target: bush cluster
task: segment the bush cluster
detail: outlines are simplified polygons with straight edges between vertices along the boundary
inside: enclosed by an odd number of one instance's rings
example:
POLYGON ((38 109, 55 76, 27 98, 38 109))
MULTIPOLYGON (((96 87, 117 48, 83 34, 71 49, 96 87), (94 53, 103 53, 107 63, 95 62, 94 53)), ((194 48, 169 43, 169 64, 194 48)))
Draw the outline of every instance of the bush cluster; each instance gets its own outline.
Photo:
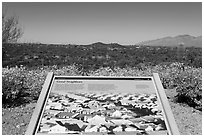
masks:
POLYGON ((177 78, 176 81, 178 81, 178 86, 177 84, 176 90, 178 93, 176 97, 177 101, 180 102, 186 102, 187 104, 200 110, 202 110, 202 80, 199 76, 199 73, 191 72, 193 73, 184 72, 184 73, 180 75, 181 76, 177 78))
MULTIPOLYGON (((11 104, 21 101, 19 100, 24 100, 24 97, 27 97, 29 93, 29 91, 28 93, 29 87, 27 86, 26 75, 26 74, 23 68, 19 68, 17 67, 15 68, 7 69, 3 69, 2 74, 2 98, 3 104, 11 104)), ((27 100, 26 98, 25 100, 27 100)))
POLYGON ((24 67, 4 68, 2 70, 2 98, 3 104, 17 104, 16 101, 22 103, 22 101, 26 102, 30 102, 32 100, 36 100, 39 95, 48 72, 54 72, 55 75, 61 75, 78 76, 82 75, 95 76, 150 76, 154 73, 158 73, 162 82, 164 88, 168 89, 172 88, 176 88, 177 94, 176 98, 178 102, 183 102, 189 104, 189 105, 199 109, 202 107, 202 68, 196 68, 185 66, 181 63, 176 62, 174 63, 166 64, 162 64, 154 66, 145 66, 142 70, 138 68, 133 68, 129 67, 125 68, 121 68, 117 67, 113 68, 107 67, 102 67, 96 70, 86 71, 80 70, 77 65, 65 66, 66 67, 50 66, 41 67, 34 69, 29 69, 24 67))

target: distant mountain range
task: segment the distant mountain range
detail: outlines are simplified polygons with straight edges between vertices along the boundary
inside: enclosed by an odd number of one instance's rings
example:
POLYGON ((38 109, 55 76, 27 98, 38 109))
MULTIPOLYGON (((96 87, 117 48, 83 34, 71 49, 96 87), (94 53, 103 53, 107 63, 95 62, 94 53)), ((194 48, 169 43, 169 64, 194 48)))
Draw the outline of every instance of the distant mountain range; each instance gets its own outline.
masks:
POLYGON ((121 45, 117 43, 108 43, 108 44, 100 42, 95 42, 97 43, 93 43, 88 45, 82 45, 84 46, 88 46, 100 48, 100 47, 105 48, 103 47, 116 48, 123 48, 123 45, 121 45))
POLYGON ((154 46, 177 46, 182 43, 183 43, 185 47, 202 47, 202 36, 195 37, 190 35, 177 35, 179 36, 171 37, 166 37, 158 39, 145 41, 137 43, 136 45, 154 46))

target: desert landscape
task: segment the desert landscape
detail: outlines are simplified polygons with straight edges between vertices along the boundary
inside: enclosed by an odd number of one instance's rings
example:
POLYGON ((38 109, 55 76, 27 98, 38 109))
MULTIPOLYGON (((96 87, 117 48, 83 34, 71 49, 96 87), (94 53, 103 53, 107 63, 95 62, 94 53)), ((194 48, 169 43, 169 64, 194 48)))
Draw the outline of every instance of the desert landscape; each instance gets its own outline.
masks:
MULTIPOLYGON (((154 72, 158 74, 165 92, 179 131, 181 135, 202 135, 202 22, 202 2, 2 2, 2 80, 2 135, 25 135, 34 110, 38 107, 37 103, 47 76, 51 71, 55 76, 66 77, 72 76, 85 77, 152 77, 154 72)), ((47 102, 42 110, 42 117, 34 122, 38 122, 36 134, 48 134, 57 135, 62 134, 93 135, 134 135, 164 135, 169 134, 169 127, 164 114, 163 114, 158 96, 155 91, 154 84, 143 84, 143 80, 136 85, 137 90, 131 86, 127 86, 127 82, 122 81, 116 86, 106 79, 106 83, 97 83, 88 86, 76 80, 74 85, 58 79, 58 84, 54 85, 52 92, 46 95, 47 102), (122 88, 121 93, 117 88, 122 88), (101 88, 100 92, 97 90, 101 88)))

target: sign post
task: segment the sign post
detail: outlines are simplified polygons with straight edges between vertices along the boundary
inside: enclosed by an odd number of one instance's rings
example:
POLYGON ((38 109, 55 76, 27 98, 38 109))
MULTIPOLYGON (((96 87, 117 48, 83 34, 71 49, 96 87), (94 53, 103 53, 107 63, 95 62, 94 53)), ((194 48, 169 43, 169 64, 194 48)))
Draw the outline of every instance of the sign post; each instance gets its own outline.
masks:
POLYGON ((161 82, 158 74, 154 73, 152 77, 108 77, 102 76, 98 77, 86 76, 54 76, 53 73, 49 73, 43 87, 35 109, 26 132, 27 135, 43 134, 47 135, 54 134, 60 135, 61 134, 78 134, 87 135, 91 134, 98 135, 96 134, 136 135, 141 135, 145 134, 154 135, 178 135, 179 133, 177 126, 172 113, 161 82))

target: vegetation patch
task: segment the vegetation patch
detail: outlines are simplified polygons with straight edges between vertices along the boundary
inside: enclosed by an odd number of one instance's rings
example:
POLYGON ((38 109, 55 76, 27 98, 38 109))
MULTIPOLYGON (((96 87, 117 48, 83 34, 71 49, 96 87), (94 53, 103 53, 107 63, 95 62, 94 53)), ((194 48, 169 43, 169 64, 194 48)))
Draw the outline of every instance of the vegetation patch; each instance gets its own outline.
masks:
POLYGON ((22 67, 4 68, 2 70, 2 96, 3 106, 14 106, 19 104, 26 103, 37 100, 48 72, 53 72, 57 75, 80 76, 86 75, 89 76, 150 76, 154 73, 159 73, 163 86, 167 89, 176 88, 177 94, 174 98, 179 102, 186 103, 191 106, 201 110, 202 106, 202 68, 196 68, 188 66, 185 66, 181 63, 176 62, 169 64, 162 64, 154 66, 143 66, 143 69, 134 67, 121 68, 117 67, 113 68, 107 67, 101 67, 96 70, 84 71, 76 66, 78 65, 72 65, 63 67, 53 66, 49 66, 40 67, 33 69, 29 69, 25 67, 21 66, 22 67))

